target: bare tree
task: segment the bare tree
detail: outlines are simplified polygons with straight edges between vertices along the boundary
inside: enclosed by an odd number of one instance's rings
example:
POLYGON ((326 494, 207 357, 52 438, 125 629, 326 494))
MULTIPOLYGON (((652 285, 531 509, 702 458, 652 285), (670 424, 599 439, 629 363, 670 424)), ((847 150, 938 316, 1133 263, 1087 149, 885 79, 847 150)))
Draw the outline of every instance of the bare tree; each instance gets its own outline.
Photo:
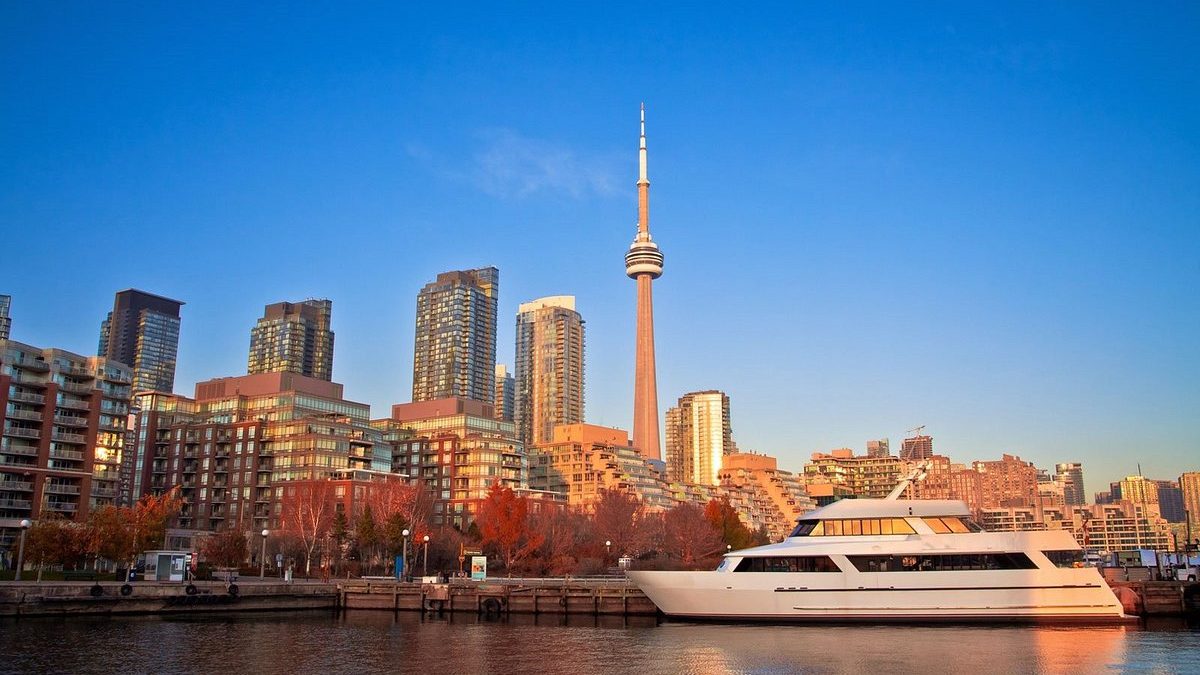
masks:
POLYGON ((311 572, 311 562, 318 546, 325 538, 333 522, 335 509, 332 489, 329 481, 313 481, 297 486, 288 486, 285 491, 282 525, 284 532, 297 538, 304 550, 306 576, 311 572))

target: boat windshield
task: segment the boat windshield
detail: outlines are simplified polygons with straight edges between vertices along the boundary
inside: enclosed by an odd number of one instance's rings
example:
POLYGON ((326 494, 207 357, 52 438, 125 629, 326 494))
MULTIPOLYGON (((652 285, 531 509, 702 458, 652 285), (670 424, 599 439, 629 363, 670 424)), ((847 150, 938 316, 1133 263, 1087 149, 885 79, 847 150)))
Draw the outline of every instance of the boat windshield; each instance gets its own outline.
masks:
POLYGON ((892 535, 906 535, 915 533, 914 529, 907 522, 904 518, 862 518, 854 519, 801 520, 790 536, 795 537, 892 535))

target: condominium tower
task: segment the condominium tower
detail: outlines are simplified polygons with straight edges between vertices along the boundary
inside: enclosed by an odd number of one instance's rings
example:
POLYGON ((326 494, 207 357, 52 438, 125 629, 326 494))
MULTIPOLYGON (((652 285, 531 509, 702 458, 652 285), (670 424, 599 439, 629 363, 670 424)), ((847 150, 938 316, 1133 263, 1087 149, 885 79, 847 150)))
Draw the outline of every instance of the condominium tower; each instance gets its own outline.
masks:
POLYGON ((262 316, 251 331, 247 373, 292 372, 327 381, 332 381, 334 334, 331 328, 332 301, 325 299, 308 299, 298 303, 284 302, 267 305, 262 316))
POLYGON ((925 435, 918 435, 903 440, 899 458, 905 460, 916 460, 927 459, 933 456, 933 441, 931 436, 925 435))
POLYGON ((131 367, 133 371, 133 391, 173 391, 180 327, 180 309, 183 302, 133 289, 116 292, 113 309, 102 323, 98 354, 131 367))
POLYGON ((412 396, 414 402, 456 397, 489 403, 493 402, 495 394, 496 337, 499 272, 495 267, 440 273, 435 281, 424 286, 417 297, 412 396))
POLYGON ((1075 462, 1069 463, 1058 463, 1055 467, 1055 482, 1062 484, 1064 501, 1067 506, 1081 506, 1086 504, 1086 494, 1084 488, 1082 464, 1075 462))
POLYGON ((584 321, 576 310, 574 296, 552 296, 519 305, 516 325, 515 418, 518 434, 526 446, 545 443, 552 439, 554 425, 582 423, 584 415, 584 321))
POLYGON ((662 275, 664 255, 652 240, 649 230, 649 183, 647 171, 647 149, 643 106, 641 112, 638 191, 638 217, 637 234, 625 256, 626 274, 637 282, 637 295, 633 445, 648 459, 661 460, 659 435, 653 316, 652 281, 662 275))
POLYGON ((509 372, 506 365, 497 363, 495 371, 495 385, 494 416, 497 421, 514 422, 515 390, 515 380, 513 374, 509 372))
POLYGON ((11 302, 11 297, 8 295, 0 295, 0 340, 4 340, 9 339, 11 330, 11 320, 10 316, 11 302))
POLYGON ((666 410, 666 462, 668 479, 675 481, 717 486, 724 456, 733 453, 729 399, 726 394, 715 390, 687 393, 679 399, 677 406, 666 410))

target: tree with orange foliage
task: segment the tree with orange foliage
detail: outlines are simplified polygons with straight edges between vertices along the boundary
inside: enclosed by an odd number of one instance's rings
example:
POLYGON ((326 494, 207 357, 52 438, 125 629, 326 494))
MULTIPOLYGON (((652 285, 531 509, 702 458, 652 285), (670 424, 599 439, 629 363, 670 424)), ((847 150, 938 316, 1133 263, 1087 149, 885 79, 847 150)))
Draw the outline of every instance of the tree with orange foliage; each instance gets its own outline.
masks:
POLYGON ((704 518, 719 532, 724 543, 730 546, 735 550, 746 548, 753 545, 755 534, 742 523, 736 511, 727 496, 719 499, 715 498, 709 501, 704 510, 704 518))
POLYGON ((325 538, 333 523, 335 510, 332 487, 329 481, 313 481, 299 486, 288 486, 285 491, 282 525, 284 532, 293 536, 298 540, 304 551, 306 577, 311 571, 311 563, 317 547, 325 538))
POLYGON ((517 564, 537 551, 545 537, 531 527, 528 500, 515 494, 513 490, 495 481, 490 487, 487 499, 482 502, 475 521, 479 528, 483 544, 494 549, 504 563, 505 569, 510 575, 517 564))
POLYGON ((204 537, 200 542, 199 550, 206 560, 218 567, 237 568, 248 556, 248 541, 245 532, 236 526, 232 526, 204 537))
POLYGON ((725 545, 718 531, 697 505, 683 502, 665 513, 662 518, 662 552, 669 558, 676 560, 684 568, 693 568, 702 562, 725 553, 725 545))
MULTIPOLYGON (((654 536, 653 518, 648 516, 641 501, 630 493, 620 490, 602 489, 594 506, 592 521, 593 547, 606 555, 611 552, 613 556, 637 555, 652 547, 654 536), (612 542, 608 548, 604 546, 605 541, 612 542)), ((605 564, 611 564, 612 560, 606 560, 605 564)))

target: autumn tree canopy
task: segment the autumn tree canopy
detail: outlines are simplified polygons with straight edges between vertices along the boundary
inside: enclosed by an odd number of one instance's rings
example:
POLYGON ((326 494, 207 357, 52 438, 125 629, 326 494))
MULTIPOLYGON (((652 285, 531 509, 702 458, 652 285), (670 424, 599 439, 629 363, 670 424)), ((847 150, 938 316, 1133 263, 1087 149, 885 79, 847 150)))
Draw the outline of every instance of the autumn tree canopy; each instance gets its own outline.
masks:
POLYGON ((483 545, 492 548, 504 563, 504 567, 510 574, 516 565, 536 552, 544 540, 544 534, 533 529, 530 516, 528 500, 524 497, 516 495, 512 489, 501 485, 497 480, 490 488, 487 499, 482 502, 476 519, 481 535, 483 545))

